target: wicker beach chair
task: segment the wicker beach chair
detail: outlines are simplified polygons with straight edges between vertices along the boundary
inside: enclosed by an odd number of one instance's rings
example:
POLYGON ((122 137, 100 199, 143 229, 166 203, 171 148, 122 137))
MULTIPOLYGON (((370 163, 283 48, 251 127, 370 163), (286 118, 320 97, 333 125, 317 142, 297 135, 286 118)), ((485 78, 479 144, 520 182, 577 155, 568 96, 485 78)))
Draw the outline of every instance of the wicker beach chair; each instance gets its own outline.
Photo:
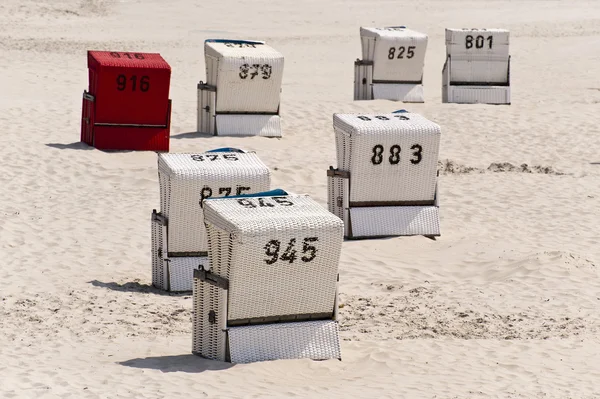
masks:
POLYGON ((194 154, 180 154, 170 153, 158 155, 158 168, 160 188, 160 212, 154 210, 152 216, 152 265, 153 285, 164 290, 175 291, 192 291, 193 269, 202 264, 208 267, 208 246, 202 204, 205 198, 230 196, 264 191, 270 189, 270 171, 255 153, 227 148, 202 153, 194 154))
POLYGON ((337 322, 337 294, 338 266, 343 238, 343 222, 306 195, 290 195, 280 189, 270 192, 231 198, 204 200, 204 215, 208 233, 210 269, 195 270, 193 301, 193 353, 211 359, 241 363, 269 360, 302 358, 319 359, 341 358, 337 322))
POLYGON ((502 29, 446 29, 446 51, 447 55, 442 74, 443 81, 442 90, 442 101, 448 103, 510 104, 510 66, 509 43, 509 31, 502 29))
POLYGON ((384 99, 407 102, 424 102, 423 79, 423 70, 428 38, 426 34, 421 33, 402 27, 368 28, 360 27, 362 51, 362 60, 355 60, 354 100, 384 99))
POLYGON ((157 53, 101 51, 87 51, 89 83, 88 91, 84 91, 82 107, 81 141, 102 150, 169 151, 171 108, 169 96, 171 69, 168 63, 157 53))
POLYGON ((222 136, 247 136, 252 135, 272 137, 281 137, 279 110, 284 61, 283 55, 261 41, 229 40, 210 39, 205 41, 206 83, 201 81, 198 85, 198 110, 197 131, 222 136))
POLYGON ((438 125, 417 114, 404 111, 388 114, 334 114, 333 120, 336 142, 338 168, 328 170, 328 205, 330 211, 344 221, 345 237, 356 238, 413 235, 440 236, 437 184, 438 177, 437 166, 441 130, 438 125))

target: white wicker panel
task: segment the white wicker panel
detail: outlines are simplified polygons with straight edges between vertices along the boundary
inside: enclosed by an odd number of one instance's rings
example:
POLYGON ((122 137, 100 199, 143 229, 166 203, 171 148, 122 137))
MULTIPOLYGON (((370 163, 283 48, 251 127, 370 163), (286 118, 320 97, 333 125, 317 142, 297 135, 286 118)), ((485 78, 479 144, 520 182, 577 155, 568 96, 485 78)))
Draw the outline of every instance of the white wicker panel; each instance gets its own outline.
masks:
POLYGON ((399 101, 416 103, 420 103, 424 102, 424 92, 422 84, 405 84, 383 83, 373 83, 373 99, 385 99, 395 101, 399 101))
POLYGON ((206 84, 216 87, 217 83, 218 70, 219 58, 216 54, 212 55, 206 54, 206 44, 205 46, 205 56, 206 78, 206 84))
POLYGON ((168 290, 174 292, 192 291, 193 287, 193 270, 199 268, 199 265, 205 265, 207 269, 210 267, 208 257, 172 257, 168 259, 169 286, 168 290))
POLYGON ((439 212, 439 208, 435 206, 399 206, 397 207, 362 207, 349 209, 350 214, 352 237, 356 238, 361 237, 396 236, 423 235, 440 236, 439 212))
POLYGON ((510 86, 449 86, 447 90, 448 102, 457 103, 468 103, 497 104, 510 104, 510 86))
POLYGON ((208 90, 199 86, 198 89, 198 98, 197 121, 197 131, 201 133, 215 134, 215 116, 216 92, 213 90, 208 90))
POLYGON ((362 60, 367 61, 373 61, 374 57, 375 46, 375 42, 376 36, 367 36, 363 35, 363 28, 361 28, 361 44, 362 56, 362 60))
POLYGON ((338 176, 328 176, 328 210, 342 220, 344 224, 344 237, 349 236, 348 203, 349 197, 347 193, 349 190, 349 179, 338 176))
MULTIPOLYGON (((217 86, 217 95, 216 112, 241 112, 276 113, 279 107, 284 61, 283 55, 268 45, 259 42, 239 44, 207 41, 205 45, 205 56, 219 59, 218 63, 207 63, 207 68, 218 67, 216 83, 209 83, 217 86)), ((214 71, 207 69, 207 76, 214 76, 214 71)))
POLYGON ((499 83, 497 84, 507 83, 508 79, 508 70, 509 66, 508 61, 474 60, 459 60, 452 57, 451 60, 451 82, 470 83, 499 83))
MULTIPOLYGON (((426 34, 417 32, 406 28, 360 28, 361 36, 372 37, 376 38, 372 58, 363 58, 366 60, 370 60, 374 61, 373 79, 376 83, 377 81, 412 82, 418 82, 422 81, 424 62, 428 38, 426 34)), ((369 48, 366 52, 371 52, 371 46, 370 40, 362 41, 363 46, 367 44, 369 48)), ((365 55, 365 50, 363 47, 363 56, 365 55)))
POLYGON ((338 168, 350 172, 350 202, 415 201, 430 201, 434 199, 437 176, 437 165, 441 130, 438 125, 417 114, 411 113, 400 113, 396 114, 366 115, 352 114, 334 114, 333 123, 336 136, 338 168))
POLYGON ((152 269, 152 283, 154 287, 161 289, 166 289, 165 284, 164 274, 163 247, 163 242, 162 225, 157 221, 152 218, 151 221, 151 247, 152 269))
POLYGON ((506 60, 509 55, 509 31, 504 29, 445 29, 446 39, 446 53, 454 57, 468 57, 471 59, 479 59, 506 60))
POLYGON ((509 34, 508 30, 494 29, 446 29, 446 52, 451 58, 450 82, 458 82, 507 83, 509 63, 509 34))
POLYGON ((341 359, 341 355, 337 322, 330 320, 326 321, 314 321, 235 327, 229 329, 228 334, 231 359, 232 363, 246 363, 282 359, 294 359, 307 358, 315 360, 336 359, 341 359))
POLYGON ((223 328, 226 323, 226 292, 197 278, 193 278, 193 304, 192 327, 192 352, 197 355, 210 359, 226 361, 226 333, 223 328), (210 311, 214 312, 215 320, 211 322, 210 311))
POLYGON ((217 131, 217 135, 222 136, 252 136, 275 137, 281 137, 281 130, 280 117, 277 115, 255 115, 233 114, 222 114, 216 115, 217 131))
POLYGON ((354 93, 354 100, 373 100, 372 90, 373 82, 372 83, 373 75, 373 65, 362 64, 358 60, 355 64, 354 93))
POLYGON ((343 237, 343 222, 307 196, 290 195, 278 197, 212 199, 205 202, 205 220, 209 233, 216 227, 232 235, 228 247, 221 246, 219 257, 213 254, 214 245, 211 241, 210 255, 212 267, 220 276, 227 277, 223 272, 229 267, 229 287, 228 320, 234 320, 274 316, 323 313, 332 313, 335 297, 338 265, 343 237))
POLYGON ((206 239, 206 232, 203 221, 203 213, 200 203, 203 196, 222 197, 228 195, 261 192, 270 189, 270 172, 268 168, 258 157, 255 153, 234 153, 217 152, 213 153, 189 154, 162 153, 158 155, 158 164, 159 178, 161 185, 161 211, 168 221, 168 234, 169 252, 203 252, 208 250, 206 239))
POLYGON ((328 210, 342 220, 344 220, 343 209, 343 178, 338 176, 328 176, 328 210))

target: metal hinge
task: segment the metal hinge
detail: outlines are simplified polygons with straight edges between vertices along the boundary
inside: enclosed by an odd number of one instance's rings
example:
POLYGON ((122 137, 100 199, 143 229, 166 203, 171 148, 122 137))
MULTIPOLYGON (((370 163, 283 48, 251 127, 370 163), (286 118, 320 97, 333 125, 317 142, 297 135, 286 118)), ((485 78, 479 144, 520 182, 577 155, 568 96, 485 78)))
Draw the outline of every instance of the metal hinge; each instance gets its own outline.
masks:
POLYGON ((334 169, 331 165, 330 167, 327 171, 327 176, 332 177, 350 178, 350 172, 348 171, 342 171, 338 169, 334 169))
POLYGON ((165 216, 164 216, 160 213, 155 210, 157 209, 153 209, 152 217, 152 221, 155 222, 155 221, 160 223, 161 225, 166 226, 167 224, 167 220, 165 216))
POLYGON ((227 290, 229 289, 229 283, 228 279, 222 277, 216 274, 206 270, 202 269, 194 269, 194 278, 197 278, 204 282, 208 283, 222 289, 227 290))

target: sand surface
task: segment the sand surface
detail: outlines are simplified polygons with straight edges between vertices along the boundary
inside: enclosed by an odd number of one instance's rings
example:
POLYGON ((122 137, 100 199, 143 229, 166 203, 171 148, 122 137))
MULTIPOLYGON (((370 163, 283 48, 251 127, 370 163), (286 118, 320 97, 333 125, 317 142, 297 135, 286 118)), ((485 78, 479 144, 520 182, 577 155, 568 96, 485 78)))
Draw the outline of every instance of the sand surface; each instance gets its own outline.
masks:
POLYGON ((1 0, 0 5, 0 144, 2 193, 0 197, 0 398, 277 398, 600 398, 600 1, 403 1, 365 0, 343 1, 45 0, 1 0), (160 205, 155 152, 102 152, 79 143, 82 92, 87 86, 86 53, 87 49, 160 52, 172 67, 171 96, 173 103, 171 152, 198 152, 226 145, 254 150, 273 171, 273 185, 311 196, 326 207, 326 167, 336 164, 332 120, 333 112, 388 112, 401 108, 422 114, 442 126, 440 190, 442 236, 435 241, 419 237, 344 242, 340 267, 340 316, 343 361, 290 360, 239 365, 204 360, 191 354, 191 295, 168 295, 151 287, 149 214, 160 205), (196 83, 205 78, 203 41, 208 38, 263 39, 286 56, 281 109, 284 139, 203 137, 196 136, 196 83), (403 104, 386 101, 352 102, 353 61, 360 56, 359 26, 401 25, 429 34, 425 71, 426 104, 403 104), (497 27, 511 30, 512 106, 441 104, 441 71, 445 56, 444 31, 448 27, 497 27))

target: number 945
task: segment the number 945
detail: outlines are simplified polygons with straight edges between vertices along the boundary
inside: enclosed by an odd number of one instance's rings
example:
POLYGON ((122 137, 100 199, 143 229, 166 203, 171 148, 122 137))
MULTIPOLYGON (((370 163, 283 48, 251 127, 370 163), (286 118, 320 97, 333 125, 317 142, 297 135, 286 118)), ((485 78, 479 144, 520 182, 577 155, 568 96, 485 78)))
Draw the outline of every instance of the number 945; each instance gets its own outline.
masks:
MULTIPOLYGON (((270 259, 264 259, 265 263, 269 265, 273 264, 279 260, 293 263, 298 257, 297 252, 295 247, 296 243, 296 238, 291 238, 283 253, 279 253, 283 249, 281 241, 275 239, 270 241, 264 246, 265 253, 270 259)), ((319 241, 318 237, 307 237, 303 239, 300 259, 305 263, 312 262, 315 258, 318 251, 314 244, 319 241)))

